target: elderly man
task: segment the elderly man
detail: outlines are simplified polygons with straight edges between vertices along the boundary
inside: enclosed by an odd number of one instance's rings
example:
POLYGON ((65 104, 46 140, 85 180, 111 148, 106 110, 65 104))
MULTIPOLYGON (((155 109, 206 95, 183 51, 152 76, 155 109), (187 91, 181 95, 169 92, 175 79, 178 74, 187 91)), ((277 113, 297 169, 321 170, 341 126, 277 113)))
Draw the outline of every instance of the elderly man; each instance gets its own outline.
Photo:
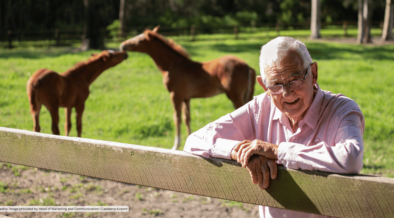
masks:
MULTIPOLYGON (((359 107, 354 101, 341 94, 334 94, 328 91, 321 90, 317 82, 318 76, 318 64, 312 60, 304 43, 289 37, 279 37, 272 40, 262 47, 260 58, 260 66, 261 76, 257 76, 258 83, 264 88, 265 92, 237 110, 220 118, 189 136, 186 142, 184 151, 201 156, 231 159, 236 160, 249 170, 254 184, 258 184, 261 189, 267 188, 269 184, 269 178, 275 179, 277 172, 277 164, 283 164, 286 168, 308 170, 317 170, 338 173, 358 173, 362 167, 364 119, 359 107)), ((321 217, 318 215, 309 214, 264 206, 260 206, 260 217, 321 217)))

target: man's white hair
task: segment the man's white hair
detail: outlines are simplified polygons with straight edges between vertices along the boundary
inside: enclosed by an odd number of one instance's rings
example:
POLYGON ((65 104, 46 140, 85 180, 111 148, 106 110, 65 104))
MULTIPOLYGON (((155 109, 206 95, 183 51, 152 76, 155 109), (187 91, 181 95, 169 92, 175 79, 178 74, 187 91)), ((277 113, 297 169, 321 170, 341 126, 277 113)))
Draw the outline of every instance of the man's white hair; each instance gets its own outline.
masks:
POLYGON ((303 60, 303 67, 306 68, 311 62, 312 64, 312 59, 304 43, 300 41, 290 37, 277 37, 266 44, 262 46, 259 65, 260 67, 260 72, 264 83, 266 83, 265 79, 266 77, 265 68, 268 66, 272 66, 274 65, 278 67, 282 59, 286 56, 289 49, 293 49, 298 52, 303 60))

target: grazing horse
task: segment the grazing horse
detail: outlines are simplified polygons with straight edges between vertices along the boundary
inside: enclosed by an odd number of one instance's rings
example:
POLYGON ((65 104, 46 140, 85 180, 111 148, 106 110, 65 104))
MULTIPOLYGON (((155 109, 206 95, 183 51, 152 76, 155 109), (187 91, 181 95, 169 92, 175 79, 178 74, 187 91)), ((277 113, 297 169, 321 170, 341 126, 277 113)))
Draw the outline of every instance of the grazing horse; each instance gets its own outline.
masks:
POLYGON ((172 149, 177 149, 180 144, 180 134, 181 112, 183 107, 184 122, 187 126, 187 133, 189 136, 191 132, 190 125, 190 98, 202 98, 214 96, 224 92, 232 102, 235 108, 239 108, 253 98, 255 79, 255 71, 239 58, 229 55, 209 61, 203 63, 192 61, 186 51, 179 45, 165 39, 157 33, 159 26, 151 30, 146 30, 141 34, 135 37, 122 42, 119 50, 140 52, 149 54, 161 72, 163 77, 163 82, 165 86, 170 93, 172 103, 174 110, 174 120, 176 127, 175 143, 172 149))
POLYGON ((89 87, 92 83, 103 71, 120 63, 128 57, 127 52, 116 52, 109 50, 97 54, 93 54, 88 61, 79 63, 74 67, 63 73, 59 74, 51 70, 45 69, 39 69, 31 76, 27 83, 27 93, 30 105, 30 112, 34 121, 33 131, 40 132, 39 115, 42 105, 44 105, 50 112, 52 120, 52 133, 58 136, 60 133, 58 125, 59 121, 59 107, 64 107, 66 120, 65 127, 65 133, 68 137, 71 127, 71 121, 70 119, 73 106, 76 110, 77 129, 78 137, 81 137, 82 129, 82 117, 85 102, 89 95, 89 87))

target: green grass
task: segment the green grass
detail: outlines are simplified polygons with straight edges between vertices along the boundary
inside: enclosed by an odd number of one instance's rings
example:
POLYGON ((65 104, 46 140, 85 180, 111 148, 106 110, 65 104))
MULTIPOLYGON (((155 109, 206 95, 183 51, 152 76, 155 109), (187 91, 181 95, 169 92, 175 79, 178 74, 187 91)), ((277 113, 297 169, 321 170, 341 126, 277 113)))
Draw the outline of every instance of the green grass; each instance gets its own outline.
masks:
MULTIPOLYGON (((322 89, 344 94, 353 99, 359 104, 365 117, 366 127, 364 136, 365 142, 364 168, 362 173, 380 174, 386 176, 394 176, 393 146, 394 124, 394 101, 393 97, 394 73, 394 45, 379 46, 342 44, 333 42, 310 41, 306 38, 311 32, 303 30, 299 31, 280 31, 284 35, 296 36, 306 43, 313 59, 319 63, 319 84, 322 89)), ((175 133, 173 121, 173 111, 168 92, 163 85, 161 75, 151 58, 147 54, 129 53, 129 59, 115 67, 104 72, 90 87, 91 93, 87 101, 83 119, 83 137, 111 141, 166 148, 172 148, 175 133)), ((25 47, 18 47, 12 50, 0 48, 0 120, 0 126, 21 129, 32 130, 32 124, 26 92, 26 81, 37 69, 48 68, 60 72, 64 72, 76 63, 87 59, 91 53, 100 51, 74 52, 72 47, 49 47, 45 48, 25 47)), ((187 49, 193 60, 202 61, 213 59, 223 55, 232 54, 244 60, 258 72, 258 60, 260 47, 276 35, 275 31, 240 34, 240 39, 234 40, 232 34, 198 35, 196 42, 190 42, 186 36, 172 37, 187 49)), ((196 131, 205 125, 234 110, 231 102, 223 94, 207 99, 192 99, 191 104, 192 130, 196 131)), ((49 112, 43 107, 40 118, 42 133, 51 133, 49 112)), ((61 107, 59 128, 64 135, 64 113, 61 107)), ((76 136, 75 113, 73 111, 71 136, 76 136)), ((323 37, 325 32, 340 35, 342 30, 322 30, 323 37)), ((186 129, 182 123, 182 145, 186 138, 186 129)), ((262 93, 263 89, 256 84, 255 95, 262 93)), ((108 48, 117 48, 119 43, 108 43, 108 48)), ((355 36, 355 30, 349 30, 349 34, 355 36)), ((379 30, 373 30, 374 35, 380 34, 379 30)))

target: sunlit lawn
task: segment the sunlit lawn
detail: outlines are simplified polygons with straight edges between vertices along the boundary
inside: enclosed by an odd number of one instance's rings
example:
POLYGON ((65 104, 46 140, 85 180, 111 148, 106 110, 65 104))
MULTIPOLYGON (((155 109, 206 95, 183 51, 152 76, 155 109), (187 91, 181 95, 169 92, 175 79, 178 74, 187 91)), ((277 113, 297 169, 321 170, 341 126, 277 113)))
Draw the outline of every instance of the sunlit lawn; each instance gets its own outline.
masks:
MULTIPOLYGON (((310 33, 306 31, 280 31, 285 35, 295 35, 306 43, 313 59, 319 63, 319 84, 322 89, 344 94, 353 99, 359 104, 364 115, 366 124, 365 135, 364 173, 382 174, 386 176, 394 176, 394 161, 392 157, 394 151, 392 139, 394 134, 394 101, 393 97, 394 73, 394 45, 378 46, 365 46, 313 41, 305 39, 310 33)), ((83 121, 83 137, 96 139, 167 148, 172 147, 175 133, 172 118, 173 112, 168 93, 163 85, 161 75, 149 56, 137 53, 129 53, 129 59, 119 65, 104 72, 90 87, 91 93, 86 105, 83 121)), ((0 48, 0 126, 21 129, 32 130, 32 120, 29 113, 29 106, 26 93, 26 81, 38 68, 48 68, 59 72, 63 72, 78 62, 87 59, 91 53, 99 51, 75 52, 69 47, 47 47, 43 48, 27 47, 18 47, 12 50, 0 48)), ((240 39, 236 40, 230 34, 206 35, 199 35, 196 42, 190 42, 186 36, 173 37, 175 41, 179 41, 189 52, 193 60, 204 61, 228 54, 233 54, 243 59, 258 72, 258 64, 259 48, 271 38, 277 35, 272 31, 267 34, 262 32, 239 35, 240 39)), ((192 99, 191 104, 192 130, 196 130, 225 114, 234 110, 232 104, 223 94, 209 99, 192 99)), ((43 133, 51 133, 49 112, 43 107, 41 114, 41 125, 43 133)), ((60 131, 64 135, 64 111, 60 109, 60 131)), ((74 112, 71 136, 76 136, 74 112)), ((182 145, 186 138, 185 126, 182 126, 182 145)), ((117 48, 119 43, 107 43, 108 48, 117 48)), ((255 95, 262 93, 263 89, 256 85, 255 95)))

